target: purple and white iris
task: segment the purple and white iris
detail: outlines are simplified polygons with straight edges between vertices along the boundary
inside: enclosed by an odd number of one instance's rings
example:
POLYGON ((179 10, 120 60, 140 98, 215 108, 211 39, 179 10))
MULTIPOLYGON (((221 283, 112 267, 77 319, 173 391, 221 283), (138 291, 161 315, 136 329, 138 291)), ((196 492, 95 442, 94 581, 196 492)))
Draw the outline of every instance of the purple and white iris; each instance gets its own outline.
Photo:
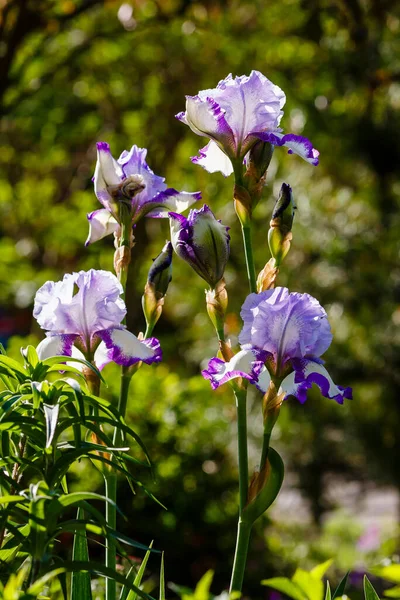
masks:
POLYGON ((199 156, 193 157, 192 161, 202 166, 210 173, 220 171, 226 176, 230 175, 233 171, 232 163, 241 164, 249 151, 258 139, 276 146, 285 146, 289 153, 296 153, 312 165, 318 165, 318 152, 307 138, 292 134, 284 134, 279 126, 283 113, 282 108, 287 100, 284 92, 258 71, 253 70, 249 76, 240 76, 233 78, 231 74, 217 84, 215 89, 202 90, 195 96, 186 96, 186 111, 175 115, 179 120, 186 124, 197 134, 211 139, 209 143, 199 151, 199 156))
POLYGON ((188 218, 173 212, 169 213, 171 229, 171 240, 175 252, 191 266, 213 289, 223 276, 229 256, 230 246, 229 248, 230 237, 228 233, 230 229, 217 220, 209 207, 205 205, 200 209, 191 209, 188 218))
POLYGON ((38 356, 42 360, 57 355, 92 358, 100 370, 109 362, 113 361, 120 365, 129 366, 141 361, 149 364, 160 361, 162 357, 160 345, 157 339, 151 338, 141 341, 121 324, 126 314, 125 304, 121 296, 123 289, 116 276, 109 272, 91 269, 87 272, 83 271, 65 275, 61 282, 48 281, 38 290, 35 297, 33 314, 39 324, 46 332, 46 337, 37 347, 38 356))
POLYGON ((118 233, 120 228, 119 219, 119 202, 129 202, 133 226, 144 216, 156 218, 167 217, 170 210, 180 213, 202 197, 200 192, 191 193, 178 191, 172 188, 166 188, 165 178, 155 175, 145 160, 148 151, 133 145, 129 152, 124 150, 117 161, 113 157, 108 144, 100 141, 97 145, 97 162, 94 177, 94 185, 96 196, 104 207, 88 214, 89 228, 89 234, 86 245, 94 242, 112 233, 118 233))
POLYGON ((269 386, 272 376, 281 382, 279 392, 284 394, 284 398, 295 396, 302 404, 306 401, 308 389, 315 383, 320 389, 323 396, 333 399, 342 405, 344 398, 352 398, 351 388, 343 388, 334 384, 320 357, 331 344, 332 336, 326 312, 316 299, 307 294, 292 293, 286 288, 278 287, 258 294, 252 293, 246 299, 242 307, 241 314, 244 325, 239 337, 242 350, 226 363, 217 358, 211 359, 207 369, 202 372, 203 376, 210 381, 214 389, 236 377, 244 377, 265 393, 269 386))

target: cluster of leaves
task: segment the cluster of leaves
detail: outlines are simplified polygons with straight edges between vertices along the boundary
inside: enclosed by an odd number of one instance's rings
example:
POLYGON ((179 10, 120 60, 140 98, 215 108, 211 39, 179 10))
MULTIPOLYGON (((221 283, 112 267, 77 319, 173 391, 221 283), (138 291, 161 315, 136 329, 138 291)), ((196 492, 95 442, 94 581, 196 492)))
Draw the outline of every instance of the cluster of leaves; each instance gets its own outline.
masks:
POLYGON ((100 378, 100 374, 89 362, 73 358, 65 364, 65 358, 57 356, 40 362, 34 348, 30 346, 23 351, 23 364, 4 354, 0 355, 0 378, 3 388, 0 394, 0 437, 1 441, 0 484, 2 494, 0 498, 0 535, 2 542, 0 553, 4 582, 2 592, 4 597, 27 598, 45 597, 52 585, 58 586, 64 598, 84 600, 91 598, 90 578, 94 574, 113 578, 122 586, 121 600, 132 600, 137 596, 148 597, 139 587, 150 550, 145 546, 116 531, 107 525, 102 509, 97 506, 110 501, 100 494, 88 491, 69 492, 67 474, 72 464, 87 458, 103 472, 111 467, 123 474, 131 487, 142 484, 130 473, 130 465, 134 464, 149 469, 151 465, 144 445, 132 429, 127 426, 111 403, 88 392, 81 368, 92 370, 100 378), (122 556, 128 557, 126 546, 148 551, 138 574, 133 567, 127 577, 89 558, 87 535, 93 536, 95 540, 113 540, 122 556), (116 448, 110 433, 116 427, 127 440, 130 436, 140 448, 145 460, 130 456, 128 447, 116 448), (63 555, 58 542, 66 534, 74 538, 73 556, 63 555), (66 575, 69 571, 73 574, 68 596, 66 575), (71 518, 71 510, 77 511, 77 518, 71 518))

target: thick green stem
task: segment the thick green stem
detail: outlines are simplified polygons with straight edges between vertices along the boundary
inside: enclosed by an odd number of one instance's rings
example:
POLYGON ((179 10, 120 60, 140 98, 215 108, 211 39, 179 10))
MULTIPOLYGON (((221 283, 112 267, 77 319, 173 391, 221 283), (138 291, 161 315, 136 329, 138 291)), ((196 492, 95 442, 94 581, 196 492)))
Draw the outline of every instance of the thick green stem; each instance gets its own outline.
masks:
POLYGON ((247 556, 251 528, 251 524, 244 522, 242 518, 243 512, 247 502, 248 492, 248 463, 247 430, 246 397, 246 390, 235 390, 235 395, 237 411, 238 445, 239 486, 239 512, 238 529, 234 561, 233 565, 230 591, 241 591, 243 580, 247 556))
POLYGON ((252 293, 257 293, 257 289, 256 276, 253 253, 252 247, 251 234, 251 224, 247 225, 242 225, 242 230, 244 250, 250 291, 252 293))
POLYGON ((241 592, 242 588, 246 564, 248 550, 251 530, 252 525, 244 521, 239 518, 235 554, 230 587, 230 592, 237 591, 241 592))

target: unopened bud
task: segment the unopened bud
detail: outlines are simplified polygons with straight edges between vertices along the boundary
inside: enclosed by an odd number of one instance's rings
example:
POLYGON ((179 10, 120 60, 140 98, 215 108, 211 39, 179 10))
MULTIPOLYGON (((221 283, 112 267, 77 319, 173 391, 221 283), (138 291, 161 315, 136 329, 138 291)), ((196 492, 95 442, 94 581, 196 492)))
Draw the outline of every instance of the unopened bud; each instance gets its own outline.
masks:
POLYGON ((268 236, 269 245, 272 256, 275 260, 275 266, 278 267, 287 254, 290 248, 290 244, 292 237, 291 231, 294 217, 294 211, 296 207, 293 199, 292 190, 289 185, 284 183, 282 185, 279 197, 275 204, 270 225, 268 236))
POLYGON ((224 279, 222 278, 218 283, 214 289, 206 291, 206 301, 208 314, 217 332, 219 338, 223 340, 224 338, 224 324, 228 301, 228 296, 224 279))
POLYGON ((272 144, 258 140, 253 146, 250 151, 247 158, 246 163, 247 168, 244 177, 244 183, 251 199, 251 210, 253 210, 260 200, 265 183, 267 169, 271 160, 274 148, 272 144))
POLYGON ((214 289, 223 276, 228 259, 230 247, 229 245, 230 237, 228 233, 229 227, 224 226, 214 215, 208 206, 204 205, 200 210, 192 209, 187 218, 180 214, 170 212, 171 239, 174 250, 185 261, 209 284, 210 288, 214 289))
POLYGON ((148 274, 148 279, 146 283, 142 300, 142 306, 148 329, 152 330, 157 322, 161 315, 164 302, 164 296, 166 295, 169 284, 172 278, 172 244, 168 241, 159 255, 154 260, 148 274))

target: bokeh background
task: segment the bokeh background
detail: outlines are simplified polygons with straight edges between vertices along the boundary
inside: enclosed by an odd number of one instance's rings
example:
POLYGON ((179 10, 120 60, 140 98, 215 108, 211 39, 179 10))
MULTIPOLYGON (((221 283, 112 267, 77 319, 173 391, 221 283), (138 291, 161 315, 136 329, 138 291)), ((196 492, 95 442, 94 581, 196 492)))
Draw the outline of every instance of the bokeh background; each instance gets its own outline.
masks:
MULTIPOLYGON (((100 207, 92 188, 96 140, 108 141, 115 156, 133 144, 148 148, 148 162, 156 173, 165 176, 169 186, 189 191, 202 190, 204 200, 231 230, 232 254, 226 275, 230 297, 228 332, 234 344, 241 326, 238 313, 247 289, 241 239, 232 204, 232 178, 209 174, 188 160, 204 143, 173 116, 184 108, 185 95, 213 86, 230 72, 237 76, 258 69, 287 92, 283 126, 286 131, 306 135, 321 152, 317 169, 278 148, 274 155, 262 201, 255 213, 255 245, 258 270, 269 260, 267 233, 274 200, 283 181, 291 183, 298 206, 290 251, 278 283, 316 296, 327 309, 335 339, 325 358, 337 383, 354 387, 354 400, 341 407, 311 391, 305 406, 287 401, 275 430, 273 445, 283 455, 287 470, 284 487, 273 509, 255 527, 245 591, 252 598, 269 598, 259 580, 275 575, 292 575, 296 564, 306 569, 327 558, 334 558, 333 580, 349 568, 360 572, 399 550, 400 426, 399 383, 400 354, 399 179, 400 149, 400 10, 389 0, 200 0, 0 0, 0 339, 15 357, 21 345, 35 344, 43 337, 31 315, 34 295, 40 284, 74 270, 93 268, 112 269, 113 246, 111 237, 84 249, 87 232, 86 213, 100 207)), ((156 466, 157 482, 152 482, 146 473, 137 473, 169 510, 163 510, 138 490, 136 497, 121 483, 121 507, 129 518, 118 526, 132 537, 166 551, 166 579, 192 588, 208 568, 216 570, 212 589, 217 593, 228 585, 236 528, 237 472, 234 404, 229 385, 213 393, 199 370, 216 351, 216 341, 204 307, 204 283, 177 257, 164 312, 155 332, 164 349, 164 362, 156 367, 143 367, 133 381, 128 419, 145 441, 156 466)), ((128 288, 129 326, 136 334, 144 325, 140 300, 149 267, 169 234, 167 221, 146 219, 138 225, 128 288)), ((255 467, 261 432, 260 396, 255 391, 249 406, 250 456, 255 467)), ((73 476, 77 485, 102 490, 102 476, 89 464, 81 462, 73 476)), ((116 397, 119 373, 110 366, 103 372, 109 383, 106 395, 116 397)), ((158 559, 151 559, 150 571, 158 569, 158 559)), ((93 545, 92 552, 101 555, 101 547, 93 545)))

